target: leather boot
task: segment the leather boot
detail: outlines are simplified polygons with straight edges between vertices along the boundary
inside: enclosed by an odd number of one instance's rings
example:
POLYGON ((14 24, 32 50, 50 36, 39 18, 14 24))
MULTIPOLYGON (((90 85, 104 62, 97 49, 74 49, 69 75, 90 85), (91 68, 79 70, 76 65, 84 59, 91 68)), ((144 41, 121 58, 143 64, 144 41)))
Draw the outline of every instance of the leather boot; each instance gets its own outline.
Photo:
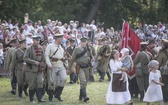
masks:
POLYGON ((19 98, 22 98, 22 86, 18 86, 18 94, 19 98))
POLYGON ((28 96, 28 91, 27 93, 28 85, 29 84, 24 84, 23 89, 25 95, 28 96))
POLYGON ((140 100, 142 101, 144 97, 144 91, 140 91, 140 100))
POLYGON ((55 99, 56 98, 58 90, 58 87, 55 87, 54 94, 55 99))
POLYGON ((82 100, 83 97, 82 90, 81 88, 80 91, 79 100, 82 100))
POLYGON ((37 91, 36 95, 37 93, 38 102, 46 102, 43 100, 42 99, 43 88, 39 88, 38 87, 37 91))
POLYGON ((98 81, 103 82, 105 74, 105 72, 102 72, 101 75, 100 80, 98 81))
POLYGON ((49 100, 51 103, 53 100, 53 90, 48 90, 49 100))
POLYGON ((60 101, 63 101, 61 97, 62 92, 64 87, 58 87, 58 91, 55 97, 56 98, 60 101))
POLYGON ((84 100, 84 102, 87 102, 89 99, 89 97, 87 97, 86 88, 83 88, 82 91, 83 96, 84 100))
POLYGON ((92 76, 94 75, 90 76, 90 82, 94 82, 95 80, 94 81, 94 76, 92 76))
POLYGON ((34 99, 35 89, 31 89, 33 90, 29 90, 29 96, 30 102, 33 102, 34 104, 34 99))

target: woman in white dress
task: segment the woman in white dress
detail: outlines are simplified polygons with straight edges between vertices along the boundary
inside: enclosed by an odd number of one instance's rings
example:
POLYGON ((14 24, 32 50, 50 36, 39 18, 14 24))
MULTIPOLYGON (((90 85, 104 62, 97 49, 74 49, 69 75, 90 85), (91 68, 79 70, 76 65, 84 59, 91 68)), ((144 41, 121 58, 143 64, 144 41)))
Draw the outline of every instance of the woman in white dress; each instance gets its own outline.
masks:
POLYGON ((143 101, 146 102, 146 105, 149 105, 151 101, 152 102, 160 102, 160 105, 164 105, 163 98, 163 96, 161 86, 164 86, 164 84, 160 82, 161 74, 159 70, 157 70, 159 67, 159 62, 155 60, 152 60, 148 65, 150 73, 149 76, 149 86, 146 93, 145 94, 143 101))
MULTIPOLYGON (((108 89, 106 96, 106 103, 109 104, 125 104, 132 105, 131 98, 128 86, 128 80, 125 82, 120 81, 119 79, 121 78, 122 74, 122 72, 126 72, 129 71, 125 68, 122 68, 122 64, 123 65, 119 57, 119 52, 117 50, 113 50, 115 51, 112 51, 111 55, 110 66, 112 74, 112 78, 109 86, 108 89)), ((128 79, 127 76, 126 78, 128 79)))

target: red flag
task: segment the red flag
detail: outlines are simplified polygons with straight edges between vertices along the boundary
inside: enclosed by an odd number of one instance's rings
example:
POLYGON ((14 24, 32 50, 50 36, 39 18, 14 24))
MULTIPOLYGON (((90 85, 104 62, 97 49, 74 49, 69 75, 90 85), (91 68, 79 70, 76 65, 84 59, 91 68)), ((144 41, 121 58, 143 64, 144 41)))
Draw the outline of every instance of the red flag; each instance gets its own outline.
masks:
MULTIPOLYGON (((124 22, 123 24, 122 31, 122 39, 120 45, 120 50, 123 48, 127 48, 131 51, 131 55, 133 59, 135 56, 141 48, 141 44, 140 46, 141 40, 130 27, 128 22, 124 22)), ((134 77, 135 75, 135 69, 134 69, 127 74, 130 76, 128 76, 130 79, 134 77)))

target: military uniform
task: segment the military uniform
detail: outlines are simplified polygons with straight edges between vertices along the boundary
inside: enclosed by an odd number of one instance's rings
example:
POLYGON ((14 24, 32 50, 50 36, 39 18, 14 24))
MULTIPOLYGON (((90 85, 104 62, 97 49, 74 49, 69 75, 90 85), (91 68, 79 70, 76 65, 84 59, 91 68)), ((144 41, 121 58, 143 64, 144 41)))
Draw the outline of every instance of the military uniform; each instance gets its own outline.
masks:
MULTIPOLYGON (((26 80, 28 84, 29 88, 29 97, 31 102, 34 102, 34 99, 33 99, 35 92, 37 93, 38 101, 39 102, 43 102, 42 98, 43 84, 43 72, 41 70, 40 66, 44 61, 44 55, 42 47, 38 45, 34 46, 34 44, 27 48, 27 50, 25 52, 24 56, 24 60, 26 63, 26 80), (35 64, 38 62, 39 62, 39 65, 35 64), (36 90, 37 87, 37 92, 36 90)), ((39 41, 40 39, 41 38, 37 36, 33 36, 33 40, 35 40, 39 41)))
MULTIPOLYGON (((79 98, 81 101, 83 97, 84 98, 84 102, 86 102, 90 99, 87 96, 86 91, 87 83, 89 79, 90 73, 89 69, 90 69, 91 64, 90 59, 90 54, 87 49, 88 48, 80 46, 76 48, 75 48, 74 52, 73 50, 72 58, 68 66, 68 69, 71 70, 72 70, 72 66, 73 62, 76 62, 79 67, 80 67, 78 77, 79 75, 80 83, 80 93, 79 98)), ((87 39, 85 38, 81 38, 81 42, 85 42, 86 44, 87 39)))
MULTIPOLYGON (((18 48, 14 53, 12 59, 12 67, 11 68, 15 70, 16 77, 17 77, 18 91, 19 94, 18 94, 21 99, 22 96, 22 90, 24 82, 23 79, 23 77, 24 79, 22 70, 23 68, 24 62, 23 58, 25 50, 25 49, 18 48)), ((24 43, 26 41, 24 40, 22 41, 20 41, 20 43, 24 43)))
MULTIPOLYGON (((73 71, 70 75, 70 82, 71 84, 75 83, 77 79, 76 68, 76 63, 74 61, 72 68, 73 71)), ((75 48, 75 45, 73 46, 66 47, 68 48, 66 49, 68 53, 72 56, 72 54, 75 48)), ((75 43, 75 40, 71 38, 69 39, 70 43, 75 43)), ((70 60, 67 62, 70 63, 70 60)))
MULTIPOLYGON (((46 49, 45 55, 46 61, 46 63, 48 67, 52 67, 52 70, 48 70, 48 87, 49 101, 52 101, 53 95, 53 91, 55 87, 56 87, 56 92, 55 97, 60 101, 64 101, 61 99, 61 95, 65 84, 67 79, 66 70, 65 68, 62 60, 64 59, 64 50, 59 43, 59 45, 57 45, 57 44, 53 42, 54 43, 49 44, 46 49), (57 85, 57 81, 59 77, 58 86, 57 88, 56 85, 57 85)), ((55 37, 56 38, 64 36, 61 34, 56 34, 55 37)))
MULTIPOLYGON (((134 61, 133 61, 135 66, 136 65, 139 63, 141 63, 141 65, 142 75, 140 76, 136 76, 137 83, 139 88, 141 97, 139 98, 142 100, 144 96, 144 91, 146 91, 148 87, 149 81, 148 82, 149 78, 148 80, 149 77, 148 66, 147 66, 150 61, 150 60, 154 59, 152 58, 152 54, 146 50, 145 50, 138 52, 136 56, 135 57, 134 61)), ((141 46, 144 45, 144 46, 148 44, 144 42, 143 43, 142 41, 141 46)), ((142 46, 141 48, 143 48, 142 46)))
MULTIPOLYGON (((159 68, 160 71, 162 66, 163 68, 165 66, 167 61, 168 61, 168 58, 165 53, 167 53, 168 55, 168 49, 164 49, 166 50, 160 52, 157 57, 156 59, 159 63, 160 70, 159 68)), ((167 92, 168 84, 168 75, 167 74, 163 74, 165 75, 162 75, 162 81, 164 84, 163 88, 162 86, 163 95, 163 99, 164 101, 168 101, 168 90, 167 92)), ((168 46, 168 41, 163 41, 163 45, 166 46, 168 46)))
MULTIPOLYGON (((13 47, 9 49, 7 54, 6 61, 7 59, 6 64, 7 71, 8 69, 11 75, 11 83, 12 89, 11 93, 15 95, 16 93, 17 77, 16 79, 15 69, 13 68, 12 67, 12 61, 11 63, 13 56, 13 55, 17 48, 15 47, 13 47)), ((8 44, 16 43, 16 41, 18 40, 15 39, 11 40, 12 41, 8 44)))
MULTIPOLYGON (((101 83, 104 79, 105 73, 107 73, 108 79, 111 80, 111 76, 110 76, 108 68, 109 68, 109 61, 111 53, 110 46, 108 45, 103 45, 100 49, 98 53, 99 56, 101 56, 100 63, 101 68, 100 66, 101 70, 101 74, 100 79, 101 83)), ((103 38, 102 41, 105 41, 105 38, 103 38)))

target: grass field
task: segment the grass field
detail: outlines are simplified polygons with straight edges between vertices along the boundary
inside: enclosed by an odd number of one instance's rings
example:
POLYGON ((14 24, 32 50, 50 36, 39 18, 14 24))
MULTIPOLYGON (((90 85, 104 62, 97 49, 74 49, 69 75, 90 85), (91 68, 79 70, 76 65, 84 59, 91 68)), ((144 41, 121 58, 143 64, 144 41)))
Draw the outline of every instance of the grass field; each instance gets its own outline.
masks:
MULTIPOLYGON (((79 84, 69 84, 67 83, 65 87, 63 92, 62 97, 65 100, 62 102, 60 102, 56 99, 54 99, 54 102, 48 102, 48 97, 47 93, 43 99, 47 101, 44 103, 38 103, 36 99, 35 100, 35 104, 48 105, 107 105, 105 99, 106 94, 109 83, 110 82, 105 81, 100 83, 99 81, 98 83, 98 77, 97 79, 96 77, 97 81, 92 83, 88 83, 88 87, 87 89, 89 98, 90 98, 89 102, 85 103, 83 101, 79 101, 78 99, 79 93, 79 84)), ((33 104, 29 102, 29 98, 27 97, 23 94, 23 98, 20 100, 18 99, 18 95, 12 95, 10 92, 11 88, 10 83, 10 79, 8 78, 0 78, 0 105, 29 105, 33 104)), ((145 103, 139 101, 139 99, 132 99, 132 100, 134 103, 134 105, 145 105, 145 103)), ((152 103, 149 105, 160 105, 157 103, 152 103)), ((165 105, 168 105, 168 103, 165 103, 165 105)))

